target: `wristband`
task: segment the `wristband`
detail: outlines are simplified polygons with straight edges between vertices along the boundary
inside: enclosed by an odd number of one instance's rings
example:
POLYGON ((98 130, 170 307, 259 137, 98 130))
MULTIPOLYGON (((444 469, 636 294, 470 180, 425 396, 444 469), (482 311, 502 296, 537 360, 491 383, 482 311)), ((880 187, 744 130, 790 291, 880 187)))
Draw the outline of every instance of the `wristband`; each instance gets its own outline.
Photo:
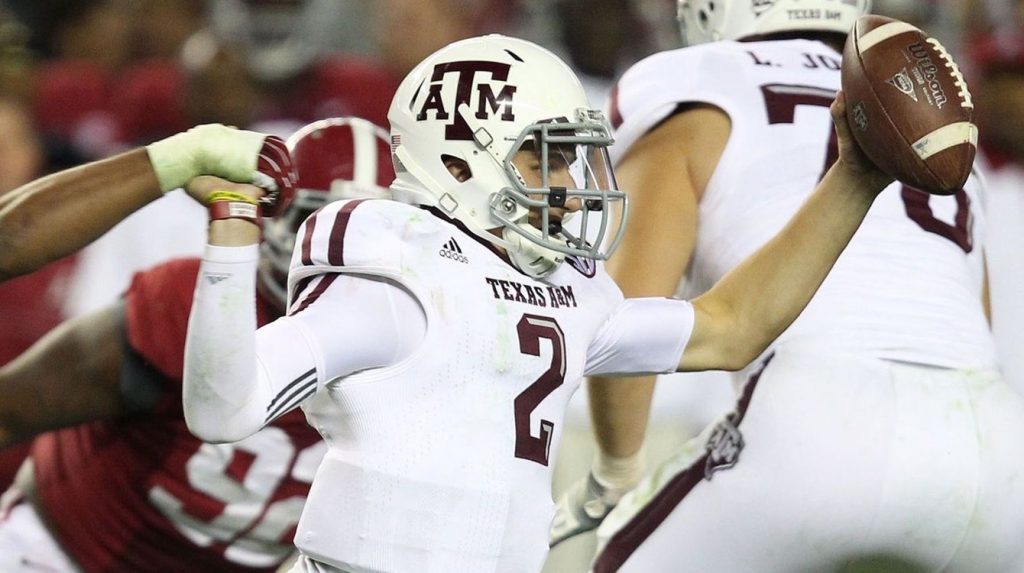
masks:
POLYGON ((206 200, 207 204, 211 204, 215 202, 223 201, 240 202, 248 203, 254 205, 258 205, 260 201, 256 199, 241 193, 229 191, 214 191, 206 200))
POLYGON ((257 204, 237 201, 226 201, 223 200, 211 202, 208 207, 210 221, 229 219, 241 219, 249 221, 257 225, 261 225, 262 221, 261 210, 257 204))

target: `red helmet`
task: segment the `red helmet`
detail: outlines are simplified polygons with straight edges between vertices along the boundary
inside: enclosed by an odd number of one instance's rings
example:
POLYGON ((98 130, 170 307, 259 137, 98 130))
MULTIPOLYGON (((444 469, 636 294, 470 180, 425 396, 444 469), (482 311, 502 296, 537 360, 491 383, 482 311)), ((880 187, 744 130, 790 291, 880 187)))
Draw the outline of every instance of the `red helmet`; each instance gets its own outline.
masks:
POLYGON ((394 177, 387 131, 378 126, 359 117, 320 119, 300 129, 288 139, 287 145, 298 173, 295 196, 289 207, 275 219, 265 222, 260 271, 260 286, 283 307, 286 296, 286 280, 298 228, 311 213, 332 201, 359 198, 391 198, 389 186, 394 177))

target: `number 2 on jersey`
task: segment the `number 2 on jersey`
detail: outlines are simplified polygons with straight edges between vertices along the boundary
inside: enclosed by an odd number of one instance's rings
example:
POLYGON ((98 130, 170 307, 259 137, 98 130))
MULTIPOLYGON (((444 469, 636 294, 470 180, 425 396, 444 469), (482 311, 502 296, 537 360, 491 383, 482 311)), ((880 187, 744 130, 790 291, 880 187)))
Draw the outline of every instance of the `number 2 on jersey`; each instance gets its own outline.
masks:
MULTIPOLYGON (((955 194, 957 209, 952 226, 936 218, 929 204, 930 195, 904 185, 901 189, 901 197, 904 203, 907 216, 923 230, 944 237, 958 246, 966 253, 970 253, 973 247, 971 237, 970 199, 962 189, 955 194)), ((770 124, 794 124, 796 107, 804 105, 829 108, 835 96, 835 91, 825 88, 801 85, 775 84, 765 84, 761 88, 770 124)), ((830 134, 825 162, 820 179, 828 169, 838 158, 837 138, 834 130, 830 130, 830 134)))
POLYGON ((551 343, 552 350, 551 361, 546 371, 514 399, 515 443, 515 457, 532 461, 547 466, 549 462, 551 441, 554 428, 553 422, 541 418, 539 435, 533 436, 531 425, 531 414, 544 399, 564 383, 566 365, 564 335, 558 323, 551 318, 526 313, 517 324, 517 331, 521 353, 540 357, 540 342, 543 338, 551 343))

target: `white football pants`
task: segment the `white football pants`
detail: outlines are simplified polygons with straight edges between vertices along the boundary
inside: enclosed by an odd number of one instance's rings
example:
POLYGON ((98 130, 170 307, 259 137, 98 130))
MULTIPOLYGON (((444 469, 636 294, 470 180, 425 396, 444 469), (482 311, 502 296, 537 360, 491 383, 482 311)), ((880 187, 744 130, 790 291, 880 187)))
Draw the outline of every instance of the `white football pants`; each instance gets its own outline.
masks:
POLYGON ((848 571, 1021 573, 1024 548, 1024 402, 994 371, 960 371, 850 356, 784 349, 771 359, 756 382, 746 386, 735 413, 711 426, 655 471, 618 505, 598 531, 599 551, 593 567, 594 573, 623 572, 652 573, 778 573, 848 571))

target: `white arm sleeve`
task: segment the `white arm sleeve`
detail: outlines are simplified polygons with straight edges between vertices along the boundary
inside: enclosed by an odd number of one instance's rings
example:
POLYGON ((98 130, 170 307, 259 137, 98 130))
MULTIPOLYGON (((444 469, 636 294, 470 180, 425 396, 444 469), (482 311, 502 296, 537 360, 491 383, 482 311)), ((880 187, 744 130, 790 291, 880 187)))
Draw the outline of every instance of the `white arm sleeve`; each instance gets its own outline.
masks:
POLYGON ((423 309, 409 292, 386 280, 338 274, 323 275, 315 280, 328 281, 319 297, 298 314, 278 319, 256 331, 255 280, 258 251, 256 247, 207 247, 199 274, 186 342, 183 399, 186 421, 193 434, 208 442, 240 441, 315 394, 328 381, 362 370, 394 364, 413 352, 427 332, 423 309))
POLYGON ((624 300, 609 317, 589 347, 585 375, 590 376, 635 375, 676 372, 678 366, 693 329, 694 313, 692 306, 688 301, 665 298, 635 298, 624 300))

